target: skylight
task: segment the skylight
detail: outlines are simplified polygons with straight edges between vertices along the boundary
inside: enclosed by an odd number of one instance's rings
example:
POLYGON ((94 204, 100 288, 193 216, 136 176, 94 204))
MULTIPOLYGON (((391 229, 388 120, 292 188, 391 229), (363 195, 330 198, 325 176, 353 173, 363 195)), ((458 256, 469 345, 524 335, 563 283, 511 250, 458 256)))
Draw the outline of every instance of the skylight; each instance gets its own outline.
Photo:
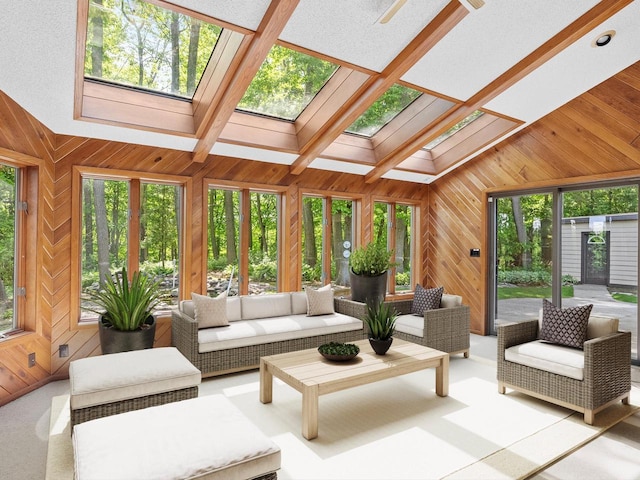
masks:
POLYGON ((222 30, 221 27, 139 0, 90 0, 85 57, 85 77, 159 93, 167 94, 191 99, 195 91, 222 30))
POLYGON ((392 120, 417 98, 421 95, 421 92, 398 84, 394 84, 359 117, 345 132, 370 137, 374 135, 388 123, 392 120))
POLYGON ((477 110, 471 114, 467 117, 433 140, 426 145, 423 149, 426 150, 430 150, 434 148, 456 133, 476 120, 482 116, 485 112, 477 110))
POLYGON ((236 108, 241 111, 260 114, 287 120, 294 121, 326 83, 338 67, 330 62, 299 52, 278 45, 274 45, 236 108))

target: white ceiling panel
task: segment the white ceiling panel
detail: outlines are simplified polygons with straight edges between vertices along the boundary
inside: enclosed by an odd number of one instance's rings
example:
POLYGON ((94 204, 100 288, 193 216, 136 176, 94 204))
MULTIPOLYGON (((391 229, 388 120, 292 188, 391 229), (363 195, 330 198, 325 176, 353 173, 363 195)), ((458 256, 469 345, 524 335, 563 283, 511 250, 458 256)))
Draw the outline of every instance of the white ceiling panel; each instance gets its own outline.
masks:
POLYGON ((277 164, 290 165, 296 160, 297 156, 292 154, 257 148, 217 142, 212 149, 210 153, 220 155, 240 158, 277 164))
POLYGON ((416 183, 429 184, 438 177, 434 176, 398 170, 393 169, 384 174, 382 178, 413 182, 416 183))
POLYGON ((596 4, 597 0, 571 1, 543 0, 487 0, 483 7, 473 11, 430 51, 404 76, 403 80, 460 100, 466 100, 562 29, 596 4))
POLYGON ((314 160, 308 167, 323 170, 334 171, 353 174, 365 175, 371 171, 373 167, 365 165, 353 163, 338 161, 319 157, 314 160))
POLYGON ((437 14, 448 2, 443 0, 409 0, 388 23, 380 25, 377 21, 393 2, 393 0, 301 0, 292 17, 282 33, 280 39, 338 59, 376 71, 382 71, 402 50, 437 14))
POLYGON ((530 122, 542 117, 610 77, 612 72, 617 72, 640 60, 640 2, 636 1, 530 74, 522 80, 486 105, 489 109, 530 122), (616 34, 610 43, 603 47, 593 48, 590 43, 607 30, 615 30, 616 34))
POLYGON ((206 1, 200 0, 172 0, 172 3, 242 27, 254 30, 258 27, 269 5, 270 0, 210 0, 206 1))

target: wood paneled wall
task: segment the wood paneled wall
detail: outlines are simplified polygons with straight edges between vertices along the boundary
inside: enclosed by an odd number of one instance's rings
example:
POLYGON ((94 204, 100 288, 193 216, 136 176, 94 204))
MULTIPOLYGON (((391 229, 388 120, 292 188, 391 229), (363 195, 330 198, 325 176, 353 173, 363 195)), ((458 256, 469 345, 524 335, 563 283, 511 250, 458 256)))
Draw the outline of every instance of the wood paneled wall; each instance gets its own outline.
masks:
MULTIPOLYGON (((422 238, 418 239, 422 257, 422 283, 428 286, 444 285, 446 291, 461 294, 472 309, 472 331, 484 334, 486 313, 485 290, 485 191, 496 187, 530 185, 534 182, 558 185, 580 178, 584 180, 640 175, 640 65, 636 64, 442 178, 430 186, 387 180, 366 184, 363 177, 309 169, 299 176, 290 175, 289 167, 212 155, 202 164, 192 163, 190 153, 172 150, 54 134, 0 91, 0 150, 42 159, 40 175, 41 238, 37 254, 39 286, 36 290, 35 327, 31 333, 0 343, 0 405, 53 378, 67 375, 69 360, 97 354, 99 347, 95 326, 79 327, 70 312, 71 284, 71 213, 72 168, 78 165, 190 176, 192 180, 192 204, 190 260, 192 290, 202 290, 203 266, 203 208, 206 197, 204 178, 286 187, 286 247, 289 254, 289 285, 292 290, 299 275, 299 196, 304 189, 355 193, 363 196, 363 217, 370 215, 372 198, 380 197, 421 201, 422 238), (69 343, 71 357, 58 359, 58 345, 69 343), (36 351, 37 367, 27 368, 27 355, 36 351), (469 248, 483 247, 481 258, 470 258, 469 248)), ((164 319, 158 324, 157 345, 170 345, 170 322, 164 319)), ((361 237, 370 238, 370 228, 365 224, 361 237)))
POLYGON ((477 333, 486 333, 486 244, 486 219, 485 190, 512 187, 554 186, 607 179, 640 177, 640 63, 636 63, 604 82, 430 185, 429 197, 429 233, 426 248, 428 257, 427 270, 427 283, 433 285, 445 284, 445 290, 460 293, 471 307, 472 330, 477 333), (469 248, 483 247, 481 258, 470 258, 469 248))

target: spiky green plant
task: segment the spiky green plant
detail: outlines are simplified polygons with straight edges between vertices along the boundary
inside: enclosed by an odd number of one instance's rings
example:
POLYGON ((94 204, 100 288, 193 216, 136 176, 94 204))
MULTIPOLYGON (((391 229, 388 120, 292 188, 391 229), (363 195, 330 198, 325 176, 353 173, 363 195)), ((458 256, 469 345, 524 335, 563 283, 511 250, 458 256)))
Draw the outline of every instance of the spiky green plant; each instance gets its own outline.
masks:
POLYGON ((367 304, 367 311, 364 320, 368 327, 371 338, 382 340, 386 340, 392 337, 395 330, 395 325, 398 314, 395 309, 389 304, 382 302, 375 304, 367 304))
POLYGON ((138 271, 133 272, 131 280, 129 283, 126 268, 122 267, 122 270, 107 278, 101 290, 89 293, 91 300, 99 307, 86 306, 82 308, 103 316, 116 330, 125 331, 131 331, 139 329, 151 314, 152 309, 159 303, 160 294, 159 289, 159 283, 138 271))

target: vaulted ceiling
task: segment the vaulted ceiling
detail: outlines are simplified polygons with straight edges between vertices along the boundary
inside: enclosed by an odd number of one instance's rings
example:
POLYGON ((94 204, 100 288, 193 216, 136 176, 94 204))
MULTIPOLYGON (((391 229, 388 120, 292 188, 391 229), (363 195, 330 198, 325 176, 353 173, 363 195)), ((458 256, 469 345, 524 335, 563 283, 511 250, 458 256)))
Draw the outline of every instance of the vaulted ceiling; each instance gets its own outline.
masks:
POLYGON ((192 103, 86 82, 83 73, 88 0, 0 0, 0 88, 56 133, 172 148, 192 152, 192 162, 206 162, 211 154, 289 165, 294 176, 311 167, 363 175, 368 183, 383 177, 427 184, 640 59, 640 0, 472 0, 346 0, 179 0, 150 2, 222 25, 229 36, 226 50, 220 54, 217 69, 209 62, 207 82, 201 83, 192 103), (334 76, 294 122, 262 117, 237 111, 237 105, 274 42, 339 64, 334 76), (349 134, 344 131, 393 84, 401 84, 425 93, 370 139, 349 134), (431 150, 422 148, 477 109, 486 114, 431 150), (607 31, 616 32, 609 45, 594 47, 594 41, 607 31), (387 23, 379 20, 396 2, 400 7, 387 23))

